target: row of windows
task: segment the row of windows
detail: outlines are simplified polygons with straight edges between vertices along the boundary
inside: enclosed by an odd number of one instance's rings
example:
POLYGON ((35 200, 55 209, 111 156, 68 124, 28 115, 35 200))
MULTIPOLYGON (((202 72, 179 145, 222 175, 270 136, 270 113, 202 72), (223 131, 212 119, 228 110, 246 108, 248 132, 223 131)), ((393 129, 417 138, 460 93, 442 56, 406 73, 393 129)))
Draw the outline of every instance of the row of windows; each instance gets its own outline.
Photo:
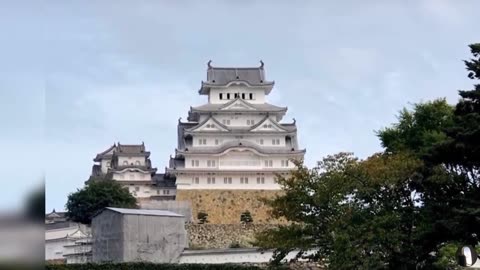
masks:
MULTIPOLYGON (((207 167, 216 167, 216 160, 207 160, 207 167)), ((273 160, 264 160, 264 167, 273 167, 273 160)), ((281 160, 281 167, 289 167, 289 160, 281 160)), ((191 166, 194 167, 199 167, 199 160, 191 160, 191 166)), ((257 163, 256 163, 252 165, 257 165, 257 163)), ((225 165, 227 164, 222 164, 225 165)), ((142 177, 143 179, 143 174, 142 177)), ((259 163, 258 165, 260 165, 259 163)))
MULTIPOLYGON (((129 174, 129 179, 131 180, 135 180, 135 174, 129 174)), ((138 178, 140 179, 144 179, 145 177, 145 175, 143 174, 138 174, 138 178)), ((126 178, 123 176, 125 175, 121 174, 117 176, 119 177, 118 178, 122 180, 126 178)))
POLYGON ((246 99, 253 100, 254 98, 254 94, 252 93, 234 93, 232 96, 231 93, 219 93, 219 99, 221 100, 225 99, 224 98, 228 100, 232 98, 232 97, 235 99, 241 97, 241 99, 246 99))
MULTIPOLYGON (((207 139, 203 138, 199 138, 198 141, 198 145, 208 145, 208 143, 207 139)), ((272 145, 280 145, 280 139, 272 139, 271 142, 272 145)), ((223 142, 223 140, 215 139, 214 141, 215 145, 218 145, 223 142)), ((264 139, 259 139, 258 142, 260 145, 264 145, 264 139)), ((140 165, 140 164, 137 160, 138 164, 136 162, 136 165, 140 165)))
MULTIPOLYGON (((207 167, 216 167, 216 161, 214 160, 207 160, 207 167)), ((199 167, 199 160, 191 160, 191 166, 194 167, 199 167)))
MULTIPOLYGON (((207 167, 216 167, 216 160, 207 160, 207 167)), ((264 166, 267 167, 273 167, 273 160, 264 160, 264 166)), ((289 160, 281 160, 281 167, 289 167, 289 160)), ((199 167, 199 160, 191 160, 191 166, 194 167, 199 167)), ((140 177, 143 178, 143 175, 140 177)), ((123 177, 122 175, 121 177, 123 177)))
MULTIPOLYGON (((223 182, 225 184, 231 184, 234 182, 233 181, 232 177, 224 177, 223 182)), ((240 177, 240 184, 249 184, 249 178, 247 177, 240 177)), ((207 184, 214 184, 217 182, 216 181, 215 177, 208 177, 207 180, 207 184)), ((263 177, 257 177, 256 182, 258 184, 265 184, 265 178, 263 177)), ((196 177, 192 178, 192 183, 194 184, 198 184, 201 182, 200 181, 199 177, 196 177)))
MULTIPOLYGON (((156 190, 156 194, 158 195, 162 194, 164 195, 168 195, 170 194, 170 190, 166 189, 164 190, 156 190)), ((139 192, 140 191, 140 187, 138 186, 134 186, 136 187, 133 187, 135 192, 139 192)), ((133 186, 133 184, 130 185, 133 186)))
MULTIPOLYGON (((130 165, 134 165, 134 164, 138 166, 142 165, 141 164, 141 162, 137 160, 135 163, 131 163, 130 165)), ((129 165, 128 161, 124 160, 122 164, 125 166, 128 166, 129 165)), ((110 168, 111 166, 111 162, 107 162, 106 164, 107 168, 110 168)))

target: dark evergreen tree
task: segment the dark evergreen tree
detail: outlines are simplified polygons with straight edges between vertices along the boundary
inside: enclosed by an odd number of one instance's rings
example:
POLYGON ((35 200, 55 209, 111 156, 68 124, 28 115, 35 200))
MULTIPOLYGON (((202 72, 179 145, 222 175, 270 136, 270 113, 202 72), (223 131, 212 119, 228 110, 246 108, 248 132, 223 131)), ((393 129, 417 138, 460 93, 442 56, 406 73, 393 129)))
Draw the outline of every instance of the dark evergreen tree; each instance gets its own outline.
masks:
POLYGON ((66 203, 67 215, 71 220, 85 224, 90 224, 93 215, 102 209, 106 207, 133 208, 137 208, 136 200, 125 187, 121 186, 118 182, 110 180, 106 180, 104 181, 100 181, 92 182, 88 185, 74 193, 70 194, 66 203))

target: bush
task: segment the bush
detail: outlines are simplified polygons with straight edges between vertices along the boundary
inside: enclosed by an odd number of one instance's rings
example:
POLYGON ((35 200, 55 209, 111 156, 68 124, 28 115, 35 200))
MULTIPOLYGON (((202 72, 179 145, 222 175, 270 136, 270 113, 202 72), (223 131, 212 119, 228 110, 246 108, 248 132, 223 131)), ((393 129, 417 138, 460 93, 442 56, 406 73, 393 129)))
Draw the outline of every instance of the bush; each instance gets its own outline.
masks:
POLYGON ((164 264, 142 263, 121 263, 101 264, 97 264, 90 263, 86 264, 80 264, 58 265, 46 265, 45 269, 48 270, 260 270, 261 268, 254 266, 247 266, 236 264, 164 264))
POLYGON ((197 218, 199 222, 199 224, 204 224, 209 222, 208 219, 208 214, 204 212, 200 212, 197 214, 197 218))
POLYGON ((244 212, 243 212, 240 217, 240 221, 245 224, 248 224, 253 222, 253 219, 250 212, 248 210, 244 212))

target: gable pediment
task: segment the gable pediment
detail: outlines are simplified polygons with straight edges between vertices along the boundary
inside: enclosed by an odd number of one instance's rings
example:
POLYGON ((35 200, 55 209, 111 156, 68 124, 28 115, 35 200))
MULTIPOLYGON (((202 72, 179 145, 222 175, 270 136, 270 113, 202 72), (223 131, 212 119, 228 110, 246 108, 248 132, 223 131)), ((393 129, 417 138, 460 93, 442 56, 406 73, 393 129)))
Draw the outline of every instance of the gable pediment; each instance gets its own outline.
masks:
POLYGON ((288 131, 282 127, 277 123, 271 119, 269 118, 265 118, 264 121, 261 122, 254 126, 250 131, 255 132, 262 132, 267 131, 272 132, 279 131, 277 132, 288 131))
POLYGON ((230 103, 227 103, 223 108, 222 106, 221 110, 256 110, 256 108, 255 108, 243 100, 241 99, 237 99, 230 103))
POLYGON ((213 132, 228 132, 229 130, 225 126, 221 124, 212 117, 211 117, 208 119, 203 123, 189 130, 190 131, 196 132, 201 131, 206 132, 204 131, 213 132))

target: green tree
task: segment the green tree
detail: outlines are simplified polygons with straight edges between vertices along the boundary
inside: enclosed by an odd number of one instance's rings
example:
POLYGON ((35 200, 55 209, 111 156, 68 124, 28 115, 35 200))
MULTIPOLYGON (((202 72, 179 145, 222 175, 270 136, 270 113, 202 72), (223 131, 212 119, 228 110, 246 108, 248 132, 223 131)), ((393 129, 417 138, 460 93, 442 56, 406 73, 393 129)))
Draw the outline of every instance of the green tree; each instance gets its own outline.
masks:
POLYGON ((422 219, 419 215, 417 197, 412 194, 411 183, 421 176, 417 172, 421 165, 419 160, 407 154, 377 154, 363 161, 359 161, 350 154, 343 153, 323 159, 317 168, 309 169, 299 164, 296 170, 287 178, 279 176, 278 181, 283 186, 284 194, 266 202, 272 207, 272 216, 285 218, 292 223, 268 230, 257 235, 257 245, 263 248, 275 248, 274 262, 279 263, 288 252, 297 249, 301 250, 300 257, 306 255, 301 252, 314 249, 319 250, 307 258, 324 261, 332 269, 386 269, 393 265, 398 269, 408 269, 415 266, 424 257, 425 253, 420 253, 421 248, 417 243, 417 227, 421 226, 422 219))
POLYGON ((202 211, 200 211, 199 213, 198 211, 197 217, 199 224, 204 224, 209 222, 208 219, 208 214, 202 211))
POLYGON ((408 151, 420 157, 429 153, 434 146, 445 142, 447 138, 446 129, 452 127, 454 111, 454 107, 448 104, 444 98, 428 102, 414 104, 413 109, 409 110, 405 107, 397 118, 399 123, 395 123, 390 127, 385 128, 377 132, 377 136, 380 138, 382 146, 389 152, 394 153, 404 151, 408 151))
POLYGON ((243 212, 240 217, 240 220, 242 223, 249 224, 253 222, 253 219, 250 212, 248 210, 244 212, 243 212))
POLYGON ((136 200, 125 187, 121 186, 117 181, 99 181, 93 182, 76 192, 70 194, 66 203, 67 215, 71 220, 85 224, 90 224, 93 215, 100 210, 106 207, 133 208, 137 208, 136 200))
MULTIPOLYGON (((461 98, 455 108, 453 124, 450 128, 446 129, 447 139, 444 143, 435 147, 427 160, 432 166, 439 165, 448 171, 449 177, 443 180, 442 185, 431 185, 427 201, 445 213, 444 217, 437 222, 437 226, 442 226, 450 231, 449 237, 456 241, 462 241, 467 244, 477 245, 480 237, 480 84, 476 83, 473 90, 459 91, 461 98), (439 195, 448 194, 448 200, 442 203, 436 198, 439 195)), ((469 79, 480 80, 480 43, 469 45, 474 58, 465 61, 469 79)))

